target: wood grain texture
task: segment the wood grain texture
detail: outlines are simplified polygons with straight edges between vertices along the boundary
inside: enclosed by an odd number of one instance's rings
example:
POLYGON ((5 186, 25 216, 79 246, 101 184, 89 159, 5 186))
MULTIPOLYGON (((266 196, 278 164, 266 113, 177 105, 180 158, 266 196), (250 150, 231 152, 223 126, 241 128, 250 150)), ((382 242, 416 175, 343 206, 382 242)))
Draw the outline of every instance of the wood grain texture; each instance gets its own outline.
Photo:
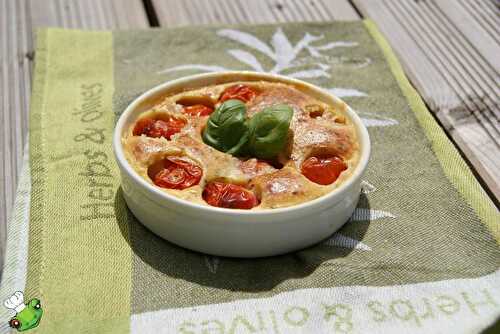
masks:
POLYGON ((30 82, 31 72, 30 59, 32 47, 31 38, 31 24, 29 18, 29 9, 25 1, 0 0, 0 155, 1 159, 0 164, 0 265, 5 246, 7 223, 13 203, 16 189, 18 173, 21 169, 22 157, 22 151, 25 144, 28 122, 28 109, 30 90, 30 82))
POLYGON ((497 6, 492 6, 492 2, 488 1, 480 1, 460 0, 463 9, 467 10, 470 15, 475 19, 476 24, 478 24, 500 45, 500 3, 497 2, 497 6))
POLYGON ((300 21, 357 20, 359 16, 347 0, 229 0, 186 0, 182 1, 170 0, 152 0, 161 26, 168 27, 198 24, 227 24, 248 23, 255 24, 300 21))
POLYGON ((14 199, 17 183, 17 178, 21 167, 23 148, 26 142, 28 126, 29 99, 31 90, 31 71, 33 54, 33 29, 46 26, 89 29, 109 29, 144 28, 149 26, 146 14, 141 0, 24 0, 0 0, 0 135, 0 269, 2 262, 5 246, 7 224, 14 199))
POLYGON ((484 4, 488 1, 464 0, 459 1, 443 0, 409 1, 387 0, 376 1, 370 0, 353 0, 357 7, 365 17, 373 19, 398 55, 410 79, 431 109, 480 176, 488 188, 498 201, 500 197, 500 85, 500 45, 495 41, 498 25, 490 24, 499 19, 494 14, 494 7, 484 4), (488 22, 477 23, 486 16, 488 22))
MULTIPOLYGON (((460 5, 456 5, 450 6, 450 0, 435 0, 431 2, 434 3, 433 10, 437 11, 439 10, 444 13, 448 19, 458 31, 464 35, 472 46, 481 51, 481 55, 488 61, 493 68, 500 69, 500 57, 498 52, 500 47, 495 41, 493 37, 489 34, 489 30, 483 29, 484 18, 477 19, 473 15, 483 12, 478 5, 489 1, 491 0, 476 0, 462 1, 460 5), (471 7, 463 6, 469 3, 471 7)), ((497 25, 492 29, 497 31, 497 38, 499 26, 497 25)))
POLYGON ((70 28, 98 30, 111 29, 146 28, 150 26, 141 0, 47 0, 43 1, 35 0, 29 0, 31 20, 33 28, 48 26, 70 28))

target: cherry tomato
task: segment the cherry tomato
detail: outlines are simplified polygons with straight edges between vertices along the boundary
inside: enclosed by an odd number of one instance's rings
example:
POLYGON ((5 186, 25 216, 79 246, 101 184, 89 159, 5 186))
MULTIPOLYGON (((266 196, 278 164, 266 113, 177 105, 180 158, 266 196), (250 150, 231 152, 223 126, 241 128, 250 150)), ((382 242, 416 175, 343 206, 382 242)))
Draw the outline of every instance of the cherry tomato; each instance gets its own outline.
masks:
POLYGON ((164 161, 164 168, 155 175, 153 180, 154 184, 162 188, 175 189, 183 189, 188 188, 199 183, 202 175, 202 169, 198 166, 191 163, 178 157, 167 157, 164 161))
POLYGON ((333 183, 339 176, 342 172, 347 169, 347 166, 340 157, 332 156, 314 157, 314 156, 305 160, 302 165, 301 169, 303 175, 313 182, 323 185, 327 185, 333 183))
POLYGON ((133 130, 133 135, 135 136, 139 136, 148 132, 149 132, 155 122, 155 120, 148 118, 142 118, 144 119, 139 119, 136 123, 133 130))
POLYGON ((250 209, 259 204, 255 195, 250 191, 241 186, 237 185, 220 182, 211 182, 206 185, 202 195, 204 199, 209 205, 223 208, 246 209, 250 209))
POLYGON ((242 101, 246 103, 252 100, 256 97, 257 93, 256 91, 249 87, 248 86, 239 84, 239 85, 232 86, 226 89, 221 96, 219 100, 221 102, 223 102, 230 99, 237 99, 242 101))
POLYGON ((194 116, 205 116, 209 115, 213 112, 213 108, 200 104, 195 104, 197 105, 193 105, 184 107, 182 112, 189 115, 194 116))
POLYGON ((152 119, 142 119, 137 122, 133 130, 133 135, 138 136, 144 134, 149 137, 155 137, 153 138, 163 137, 167 139, 171 139, 171 136, 181 131, 182 128, 186 125, 186 121, 182 119, 177 119, 172 117, 165 121, 160 119, 156 120, 152 119))

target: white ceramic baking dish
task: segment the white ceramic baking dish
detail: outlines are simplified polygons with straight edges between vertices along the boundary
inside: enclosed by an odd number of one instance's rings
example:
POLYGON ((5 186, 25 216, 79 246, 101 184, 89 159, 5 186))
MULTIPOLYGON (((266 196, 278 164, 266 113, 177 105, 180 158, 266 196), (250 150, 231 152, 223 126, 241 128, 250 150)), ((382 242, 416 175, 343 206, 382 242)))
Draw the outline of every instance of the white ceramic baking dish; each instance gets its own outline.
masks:
POLYGON ((167 82, 151 89, 134 100, 121 115, 116 125, 113 140, 113 144, 116 160, 121 172, 123 194, 127 205, 140 222, 157 235, 175 244, 197 251, 214 255, 237 257, 261 257, 286 253, 312 245, 328 237, 342 226, 352 214, 357 204, 360 193, 362 176, 367 166, 370 153, 370 142, 368 132, 355 112, 348 106, 347 114, 355 125, 360 145, 360 159, 351 176, 337 188, 320 198, 295 206, 284 208, 260 210, 236 210, 201 205, 177 198, 148 183, 134 171, 125 158, 122 146, 122 136, 141 113, 147 110, 160 101, 162 97, 184 91, 210 85, 241 81, 260 81, 281 82, 291 84, 302 91, 322 101, 335 105, 343 102, 331 94, 315 86, 299 80, 277 75, 240 71, 194 75, 167 82))

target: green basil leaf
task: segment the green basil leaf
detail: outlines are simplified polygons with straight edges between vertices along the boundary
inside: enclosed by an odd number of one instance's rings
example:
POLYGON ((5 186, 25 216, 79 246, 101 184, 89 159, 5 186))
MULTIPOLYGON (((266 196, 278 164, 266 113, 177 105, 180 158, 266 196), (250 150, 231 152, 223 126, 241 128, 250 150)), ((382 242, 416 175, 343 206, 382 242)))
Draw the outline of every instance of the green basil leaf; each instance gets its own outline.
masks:
POLYGON ((221 104, 210 116, 203 132, 202 137, 204 142, 220 151, 235 155, 239 154, 245 145, 248 139, 248 125, 246 119, 246 107, 244 103, 239 100, 232 99, 234 100, 228 100, 221 104))
POLYGON ((249 140, 248 145, 252 155, 258 158, 265 159, 270 159, 276 157, 285 147, 287 141, 289 128, 293 114, 293 110, 290 106, 281 104, 282 105, 276 105, 266 108, 260 112, 256 113, 249 121, 249 140))

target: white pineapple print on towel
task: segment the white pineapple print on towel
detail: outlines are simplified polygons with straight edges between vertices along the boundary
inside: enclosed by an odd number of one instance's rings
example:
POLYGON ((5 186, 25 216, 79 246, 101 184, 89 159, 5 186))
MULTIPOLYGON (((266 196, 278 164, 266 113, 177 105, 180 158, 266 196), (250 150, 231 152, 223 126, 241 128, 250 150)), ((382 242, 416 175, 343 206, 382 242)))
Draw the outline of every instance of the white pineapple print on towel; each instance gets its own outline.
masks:
MULTIPOLYGON (((340 233, 336 231, 330 238, 326 240, 323 244, 329 246, 333 246, 345 248, 355 249, 363 251, 370 251, 373 249, 371 247, 358 240, 351 238, 340 233)), ((353 223, 367 221, 371 222, 372 221, 384 218, 396 218, 396 216, 390 212, 379 210, 363 208, 356 208, 353 213, 348 223, 353 223)), ((364 194, 368 194, 373 192, 377 190, 375 186, 366 181, 361 182, 362 187, 361 192, 364 194)))
POLYGON ((356 112, 360 117, 363 123, 366 127, 382 127, 396 125, 400 123, 396 120, 391 118, 385 117, 381 117, 373 113, 364 112, 356 111, 356 112))
MULTIPOLYGON (((226 52, 254 71, 285 75, 296 78, 309 79, 332 76, 329 72, 332 65, 325 63, 330 60, 328 56, 320 52, 338 48, 355 47, 359 43, 347 41, 337 41, 319 45, 311 45, 325 38, 323 35, 316 36, 306 32, 303 38, 293 47, 281 28, 277 28, 272 37, 269 45, 249 33, 231 29, 222 29, 217 31, 217 35, 239 43, 270 58, 274 64, 272 68, 266 69, 252 53, 241 49, 231 49, 226 52), (298 57, 304 49, 311 57, 298 57)), ((157 74, 163 74, 177 71, 192 70, 206 72, 213 72, 230 71, 233 70, 219 65, 193 64, 184 64, 161 70, 157 74)), ((374 126, 386 126, 398 124, 396 120, 366 113, 358 112, 362 116, 366 114, 370 117, 362 117, 364 124, 369 127, 374 126)), ((335 87, 325 89, 340 98, 347 97, 367 97, 367 93, 354 88, 345 88, 335 87)), ((371 59, 366 59, 355 67, 362 67, 369 65, 371 59)))
POLYGON ((210 273, 215 274, 216 274, 220 262, 220 258, 216 256, 205 255, 204 257, 205 259, 205 263, 210 273))
MULTIPOLYGON (((315 46, 310 44, 324 39, 323 35, 316 36, 308 33, 293 47, 281 28, 278 28, 272 37, 269 45, 249 33, 231 29, 222 29, 217 31, 217 35, 227 38, 246 46, 270 58, 274 64, 273 68, 266 69, 252 53, 241 49, 233 49, 227 50, 228 54, 247 66, 253 71, 287 75, 294 78, 309 79, 324 77, 331 77, 329 71, 332 65, 325 63, 328 57, 320 52, 342 47, 353 47, 359 44, 355 42, 343 41, 337 41, 315 46), (306 57, 298 57, 304 49, 316 61, 312 62, 306 57)), ((176 71, 191 70, 195 70, 205 72, 211 72, 230 71, 231 69, 217 65, 195 64, 184 64, 165 69, 158 72, 158 74, 162 74, 176 71)), ((356 89, 352 88, 332 88, 331 91, 339 97, 356 96, 366 96, 367 94, 356 89)), ((369 64, 371 60, 367 59, 355 66, 361 67, 369 64)))

